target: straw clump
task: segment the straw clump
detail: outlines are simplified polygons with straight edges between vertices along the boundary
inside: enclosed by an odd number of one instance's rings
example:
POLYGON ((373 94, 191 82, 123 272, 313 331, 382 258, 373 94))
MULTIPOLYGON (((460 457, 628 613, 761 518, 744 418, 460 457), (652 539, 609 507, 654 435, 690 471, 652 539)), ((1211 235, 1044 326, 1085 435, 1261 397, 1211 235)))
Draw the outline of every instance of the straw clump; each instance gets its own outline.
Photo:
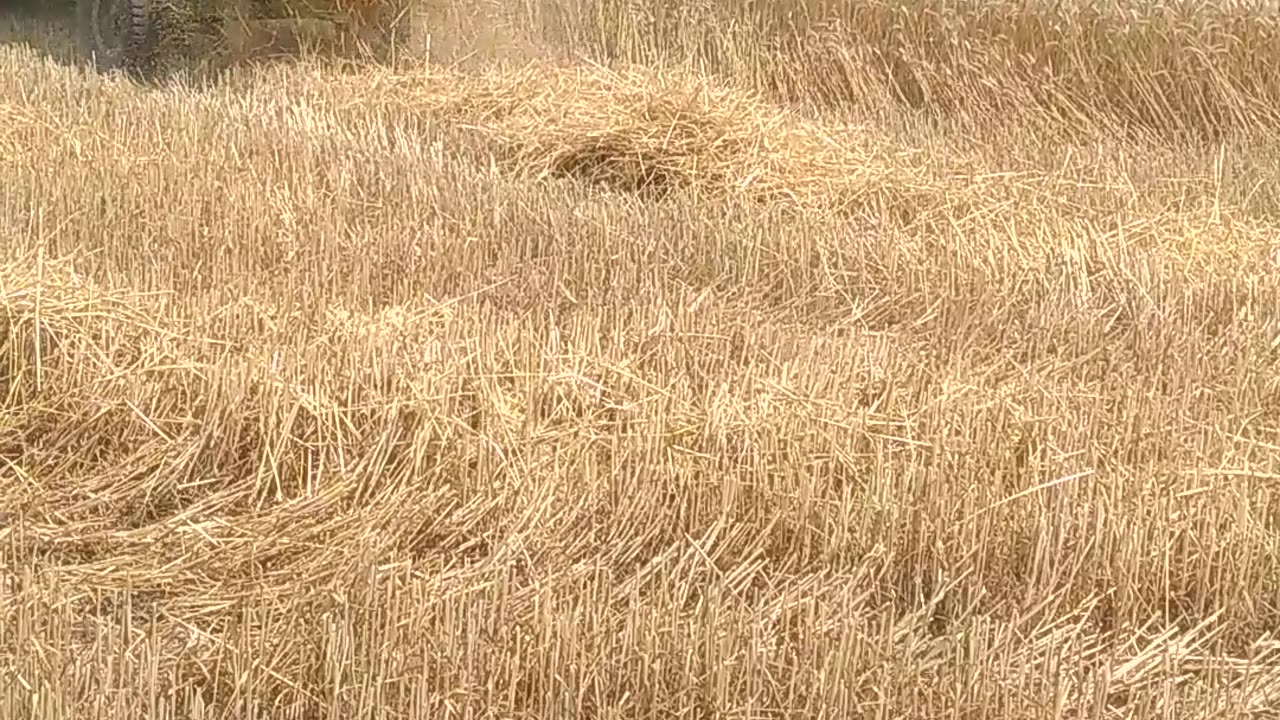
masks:
POLYGON ((872 202, 946 190, 946 179, 920 166, 914 153, 864 126, 827 123, 800 118, 753 93, 735 90, 699 74, 649 70, 637 66, 613 71, 602 67, 572 68, 537 62, 519 68, 466 75, 436 68, 429 75, 385 76, 378 84, 383 91, 396 87, 397 102, 409 101, 444 121, 473 130, 509 171, 532 180, 571 179, 614 192, 637 194, 653 199, 681 192, 710 201, 731 199, 799 210, 850 212, 872 202))

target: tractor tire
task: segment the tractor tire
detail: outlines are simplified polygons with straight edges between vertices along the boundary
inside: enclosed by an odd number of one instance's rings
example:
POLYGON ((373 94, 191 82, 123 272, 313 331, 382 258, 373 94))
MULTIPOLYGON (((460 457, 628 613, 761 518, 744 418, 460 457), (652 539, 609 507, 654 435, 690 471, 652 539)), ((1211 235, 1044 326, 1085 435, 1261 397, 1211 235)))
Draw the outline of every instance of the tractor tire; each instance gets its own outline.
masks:
POLYGON ((83 50, 94 67, 100 71, 121 70, 132 72, 144 71, 153 59, 157 38, 157 25, 152 8, 152 0, 77 0, 77 25, 83 50))

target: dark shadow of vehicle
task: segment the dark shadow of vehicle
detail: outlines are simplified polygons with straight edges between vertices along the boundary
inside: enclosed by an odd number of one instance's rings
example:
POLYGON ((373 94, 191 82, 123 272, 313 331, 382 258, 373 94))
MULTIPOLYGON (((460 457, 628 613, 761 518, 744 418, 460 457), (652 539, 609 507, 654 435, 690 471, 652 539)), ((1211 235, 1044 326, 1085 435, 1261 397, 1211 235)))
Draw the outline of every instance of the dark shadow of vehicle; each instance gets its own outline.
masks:
POLYGON ((76 37, 74 3, 63 6, 54 4, 41 6, 30 3, 0 2, 0 46, 25 46, 42 58, 46 58, 60 65, 89 69, 90 63, 81 51, 76 37))
MULTIPOLYGON (((183 32, 167 36, 176 42, 159 47, 142 66, 126 70, 96 68, 82 40, 78 25, 77 1, 73 0, 40 3, 33 0, 0 0, 0 46, 24 46, 41 58, 61 66, 98 74, 123 74, 139 85, 158 87, 178 79, 197 85, 216 83, 229 71, 239 66, 296 62, 301 58, 305 44, 310 41, 336 40, 338 29, 329 22, 321 19, 269 18, 258 20, 252 29, 241 31, 240 48, 219 48, 219 40, 229 37, 221 34, 217 14, 186 19, 183 32)), ((170 18, 162 17, 157 20, 156 32, 163 34, 170 18)), ((375 54, 360 59, 386 61, 375 54)))
POLYGON ((95 66, 79 26, 84 19, 80 16, 77 2, 73 1, 38 4, 30 0, 0 0, 0 46, 19 46, 27 48, 38 57, 62 66, 103 75, 123 74, 139 84, 148 85, 160 85, 169 79, 175 69, 157 61, 164 53, 149 53, 150 58, 136 66, 121 62, 118 57, 106 66, 95 66))

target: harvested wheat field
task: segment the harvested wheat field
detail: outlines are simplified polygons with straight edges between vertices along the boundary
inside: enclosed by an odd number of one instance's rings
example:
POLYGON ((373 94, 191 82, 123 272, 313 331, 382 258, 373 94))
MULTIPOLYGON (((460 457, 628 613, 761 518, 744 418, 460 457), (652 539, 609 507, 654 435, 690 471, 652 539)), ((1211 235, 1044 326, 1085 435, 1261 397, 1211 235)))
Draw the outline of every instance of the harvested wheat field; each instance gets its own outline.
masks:
POLYGON ((1280 718, 1280 73, 1280 17, 1263 8, 914 0, 910 3, 609 0, 478 1, 420 7, 416 50, 385 60, 242 61, 210 77, 181 73, 150 84, 91 73, 58 53, 68 34, 60 19, 4 18, 0 71, 0 716, 6 720, 265 719, 1280 718))

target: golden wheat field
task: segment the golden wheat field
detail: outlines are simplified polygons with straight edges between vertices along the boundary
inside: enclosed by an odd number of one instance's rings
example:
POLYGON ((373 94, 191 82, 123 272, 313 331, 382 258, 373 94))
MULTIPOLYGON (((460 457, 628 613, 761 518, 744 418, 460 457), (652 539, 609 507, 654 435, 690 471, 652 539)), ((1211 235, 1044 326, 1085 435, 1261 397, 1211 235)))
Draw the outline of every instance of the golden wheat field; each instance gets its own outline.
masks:
POLYGON ((69 57, 69 20, 0 15, 0 711, 3 720, 266 719, 1060 719, 1280 718, 1280 18, 1262 5, 835 0, 480 0, 415 6, 413 43, 387 59, 239 59, 212 75, 177 74, 149 84, 90 72, 69 57))

